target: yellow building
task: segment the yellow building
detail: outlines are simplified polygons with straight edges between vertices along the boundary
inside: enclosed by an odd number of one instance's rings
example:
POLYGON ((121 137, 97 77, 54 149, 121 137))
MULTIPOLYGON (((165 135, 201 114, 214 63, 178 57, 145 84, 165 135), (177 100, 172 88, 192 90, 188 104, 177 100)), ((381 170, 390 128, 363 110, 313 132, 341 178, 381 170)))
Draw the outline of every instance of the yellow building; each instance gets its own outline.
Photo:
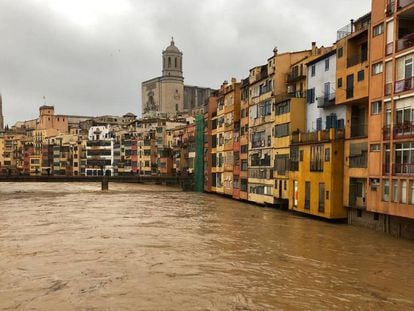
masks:
POLYGON ((289 193, 289 209, 300 212, 329 219, 342 219, 347 217, 347 209, 342 205, 343 197, 343 179, 342 179, 344 167, 344 130, 329 129, 321 131, 305 133, 297 133, 292 135, 291 148, 290 170, 289 175, 290 182, 289 193))

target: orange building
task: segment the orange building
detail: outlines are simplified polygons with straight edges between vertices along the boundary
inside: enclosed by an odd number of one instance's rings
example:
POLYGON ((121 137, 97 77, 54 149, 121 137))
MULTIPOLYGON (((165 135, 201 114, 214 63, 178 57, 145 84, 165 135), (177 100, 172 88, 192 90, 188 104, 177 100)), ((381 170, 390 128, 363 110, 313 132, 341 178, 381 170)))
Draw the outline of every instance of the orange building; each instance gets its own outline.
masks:
POLYGON ((369 147, 368 173, 369 179, 369 188, 367 194, 367 210, 374 213, 375 218, 384 231, 404 236, 410 235, 409 223, 413 228, 414 208, 414 65, 414 0, 389 1, 381 0, 372 0, 371 42, 369 110, 369 123, 370 127, 368 139, 369 147))
POLYGON ((355 213, 359 213, 366 208, 367 179, 368 169, 367 165, 368 151, 368 106, 370 69, 369 64, 369 45, 371 34, 370 26, 371 14, 367 14, 338 31, 337 52, 337 74, 336 105, 346 105, 344 160, 344 182, 343 203, 348 209, 351 216, 355 213))

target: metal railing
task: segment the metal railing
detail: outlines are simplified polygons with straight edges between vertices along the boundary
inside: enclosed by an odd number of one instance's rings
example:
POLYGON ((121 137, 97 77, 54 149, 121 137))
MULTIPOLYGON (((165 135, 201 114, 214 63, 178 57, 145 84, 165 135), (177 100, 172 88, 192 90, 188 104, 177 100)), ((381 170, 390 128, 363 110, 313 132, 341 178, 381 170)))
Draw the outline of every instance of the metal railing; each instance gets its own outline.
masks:
POLYGON ((408 163, 406 164, 393 164, 393 175, 414 175, 414 163, 408 163))
POLYGON ((368 136, 368 126, 367 124, 353 123, 351 126, 351 138, 364 137, 368 136))
MULTIPOLYGON (((414 0, 398 0, 398 8, 399 10, 413 3, 414 3, 414 0)), ((391 2, 394 3, 394 1, 391 2)))
POLYGON ((351 156, 349 156, 349 167, 352 168, 367 168, 368 158, 368 154, 367 152, 363 152, 361 155, 351 156))
POLYGON ((386 14, 388 16, 393 15, 395 11, 395 1, 390 1, 387 3, 386 14))
POLYGON ((401 51, 409 48, 414 46, 414 34, 411 34, 407 36, 398 40, 396 43, 396 52, 400 52, 401 51))
POLYGON ((411 77, 401 80, 395 82, 395 93, 401 93, 410 90, 414 88, 414 77, 411 77))
POLYGON ((390 96, 392 93, 392 83, 386 83, 384 89, 384 95, 386 96, 390 96))
POLYGON ((391 127, 389 125, 385 125, 387 126, 384 126, 382 130, 384 140, 385 139, 389 139, 391 135, 391 127))
POLYGON ((394 125, 393 130, 393 137, 397 139, 400 138, 414 137, 414 124, 412 123, 406 123, 402 124, 398 124, 394 125))
POLYGON ((325 94, 324 96, 318 97, 317 102, 317 107, 320 108, 324 108, 329 107, 335 105, 336 93, 331 93, 329 94, 325 94))
POLYGON ((385 54, 388 55, 392 54, 394 49, 394 43, 392 42, 390 43, 389 43, 386 45, 385 54))
POLYGON ((368 54, 366 53, 361 54, 353 55, 347 58, 347 66, 348 68, 362 63, 368 60, 368 54))

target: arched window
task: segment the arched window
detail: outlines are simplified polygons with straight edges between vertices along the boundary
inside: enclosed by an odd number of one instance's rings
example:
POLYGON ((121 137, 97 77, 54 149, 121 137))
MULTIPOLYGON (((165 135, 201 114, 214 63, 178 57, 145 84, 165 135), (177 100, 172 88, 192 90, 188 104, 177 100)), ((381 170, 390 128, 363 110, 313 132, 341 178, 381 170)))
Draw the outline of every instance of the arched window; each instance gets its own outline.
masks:
POLYGON ((168 57, 168 66, 170 69, 171 65, 171 57, 168 57))
POLYGON ((177 58, 175 58, 175 68, 177 68, 177 58))

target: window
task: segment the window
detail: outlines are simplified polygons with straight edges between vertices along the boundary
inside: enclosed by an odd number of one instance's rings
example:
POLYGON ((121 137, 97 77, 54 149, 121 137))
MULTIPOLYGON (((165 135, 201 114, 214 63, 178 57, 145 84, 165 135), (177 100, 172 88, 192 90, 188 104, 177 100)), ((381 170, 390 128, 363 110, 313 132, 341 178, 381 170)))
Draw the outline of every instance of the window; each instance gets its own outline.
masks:
POLYGON ((358 72, 358 78, 357 76, 358 82, 365 80, 364 79, 364 70, 362 70, 358 72))
POLYGON ((322 129, 322 119, 320 116, 318 119, 317 117, 316 123, 316 127, 317 131, 323 130, 322 129))
POLYGON ((372 67, 372 75, 376 75, 382 73, 383 71, 383 63, 381 62, 379 63, 373 64, 372 67))
POLYGON ((404 180, 402 181, 401 182, 401 203, 406 204, 407 202, 407 182, 408 181, 404 180))
POLYGON ((325 71, 328 71, 330 66, 330 61, 328 57, 326 60, 325 58, 325 71))
POLYGON ((384 201, 388 202, 389 200, 389 195, 390 191, 389 186, 390 186, 389 184, 389 180, 383 180, 383 201, 384 201))
POLYGON ((290 112, 290 101, 285 101, 287 102, 284 102, 276 104, 275 111, 276 115, 282 115, 290 112))
POLYGON ((323 183, 319 183, 319 199, 318 210, 320 213, 324 213, 325 211, 325 184, 323 183))
POLYGON ((310 171, 314 171, 321 172, 323 171, 323 164, 324 166, 323 159, 323 145, 317 145, 315 146, 311 146, 310 168, 310 171))
POLYGON ((242 154, 246 154, 248 151, 248 145, 242 145, 241 148, 241 152, 242 154))
POLYGON ((342 78, 339 78, 337 84, 338 88, 341 88, 342 86, 342 80, 343 82, 342 78))
POLYGON ((289 159, 289 155, 276 155, 275 157, 274 164, 274 168, 276 172, 277 170, 278 175, 285 175, 288 170, 289 159))
POLYGON ((325 149, 325 161, 328 162, 330 161, 330 148, 326 148, 328 149, 325 149))
POLYGON ((377 115, 381 114, 382 110, 382 101, 376 101, 371 103, 371 115, 377 115))
POLYGON ((370 151, 373 152, 380 152, 381 150, 380 144, 371 144, 370 147, 370 151))
POLYGON ((289 135, 289 123, 285 123, 285 124, 276 125, 275 128, 275 137, 284 137, 289 135))
POLYGON ((313 89, 308 89, 307 92, 307 103, 311 104, 315 102, 315 88, 311 88, 313 89))
POLYGON ((310 182, 305 182, 305 197, 304 208, 306 209, 310 209, 310 204, 311 186, 310 182))
POLYGON ((314 63, 311 67, 311 76, 314 77, 316 72, 316 67, 314 63))
POLYGON ((344 57, 343 56, 343 48, 342 47, 338 49, 337 52, 338 58, 344 57))
POLYGON ((246 160, 241 160, 241 171, 247 171, 248 169, 248 161, 246 160))
POLYGON ((414 181, 411 181, 411 193, 410 200, 410 204, 413 204, 414 206, 414 181))
POLYGON ((301 155, 299 156, 301 163, 303 161, 304 157, 303 149, 302 151, 301 149, 299 154, 301 155))
POLYGON ((398 202, 398 180, 394 180, 392 181, 393 189, 393 202, 398 202))
POLYGON ((384 24, 382 23, 378 25, 373 28, 373 35, 374 37, 380 35, 384 32, 384 24))

